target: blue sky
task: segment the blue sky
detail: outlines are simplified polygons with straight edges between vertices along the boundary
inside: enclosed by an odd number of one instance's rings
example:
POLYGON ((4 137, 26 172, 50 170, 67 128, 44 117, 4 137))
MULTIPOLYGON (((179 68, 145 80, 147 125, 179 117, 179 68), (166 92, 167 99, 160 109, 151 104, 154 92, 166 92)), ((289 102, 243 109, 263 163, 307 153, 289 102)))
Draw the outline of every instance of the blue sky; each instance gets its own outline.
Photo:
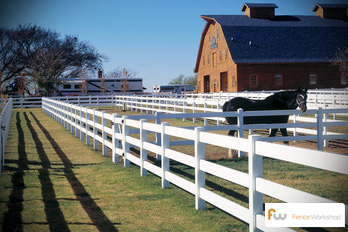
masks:
POLYGON ((345 0, 319 0, 315 1, 309 0, 276 0, 272 1, 262 0, 241 1, 235 0, 113 0, 6 0, 0 1, 0 27, 14 28, 21 24, 29 23, 51 29, 63 35, 76 35, 80 40, 87 41, 101 53, 109 58, 108 62, 104 64, 104 71, 108 72, 116 68, 128 68, 136 72, 138 77, 143 78, 144 85, 150 92, 154 84, 164 85, 181 74, 188 76, 194 75, 193 71, 195 64, 201 35, 205 25, 205 21, 201 19, 199 15, 210 14, 223 14, 242 15, 241 9, 244 2, 263 3, 273 2, 278 5, 276 15, 314 15, 312 10, 316 3, 345 3, 345 0))

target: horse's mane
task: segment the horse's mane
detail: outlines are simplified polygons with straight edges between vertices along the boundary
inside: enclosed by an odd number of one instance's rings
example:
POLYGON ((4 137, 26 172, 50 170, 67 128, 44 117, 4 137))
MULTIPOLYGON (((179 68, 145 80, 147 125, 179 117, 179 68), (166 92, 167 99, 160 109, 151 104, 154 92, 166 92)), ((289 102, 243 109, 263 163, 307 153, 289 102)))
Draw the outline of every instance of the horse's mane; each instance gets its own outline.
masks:
POLYGON ((294 97, 294 94, 298 92, 296 91, 279 91, 281 92, 277 92, 269 96, 264 99, 265 100, 283 99, 286 100, 284 99, 289 99, 290 97, 294 97))

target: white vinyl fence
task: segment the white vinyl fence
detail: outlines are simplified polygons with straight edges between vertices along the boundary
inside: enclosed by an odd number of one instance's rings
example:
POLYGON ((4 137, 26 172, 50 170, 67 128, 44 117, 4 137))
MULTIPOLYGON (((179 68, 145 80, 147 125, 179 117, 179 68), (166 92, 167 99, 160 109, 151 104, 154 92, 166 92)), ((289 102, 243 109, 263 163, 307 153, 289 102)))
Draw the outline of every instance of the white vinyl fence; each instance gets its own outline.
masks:
MULTIPOLYGON (((262 157, 268 157, 348 175, 348 156, 287 146, 261 141, 261 137, 252 135, 247 138, 239 138, 215 134, 206 132, 204 127, 197 127, 193 129, 173 127, 164 121, 160 124, 146 122, 150 116, 142 115, 121 117, 116 114, 111 114, 48 98, 43 98, 43 111, 63 125, 72 133, 88 144, 93 143, 94 149, 98 149, 99 142, 102 147, 102 154, 106 156, 108 149, 111 150, 113 162, 119 163, 119 156, 123 157, 125 167, 129 166, 131 162, 140 167, 140 176, 146 176, 148 171, 162 178, 162 188, 168 188, 170 184, 174 184, 195 196, 195 209, 204 209, 207 202, 249 224, 250 231, 255 231, 259 229, 265 231, 272 231, 265 226, 265 219, 263 215, 263 194, 279 199, 284 202, 301 203, 335 203, 331 200, 267 180, 262 177, 262 157), (249 172, 245 173, 205 160, 205 145, 212 145, 220 147, 244 151, 249 153, 249 172), (210 174, 245 187, 249 189, 249 208, 242 206, 207 189, 205 183, 205 174, 210 174), (189 181, 170 171, 170 160, 174 160, 195 169, 195 182, 189 181), (194 145, 195 156, 191 156, 171 149, 170 146, 177 145, 177 141, 170 140, 170 136, 178 137, 185 140, 194 145), (148 161, 147 155, 149 151, 159 155, 161 159, 161 165, 157 166, 148 161), (148 141, 147 133, 154 133, 161 139, 154 141, 148 141), (130 151, 131 146, 139 148, 140 157, 133 155, 130 151), (137 133, 139 138, 130 135, 137 133)), ((277 228, 273 231, 292 231, 288 228, 277 228)), ((235 113, 219 113, 226 115, 235 113)), ((346 204, 346 212, 348 208, 346 204)))
POLYGON ((7 99, 7 101, 1 101, 1 105, 0 124, 0 159, 1 157, 0 164, 0 175, 5 164, 5 149, 6 147, 9 130, 12 113, 12 99, 10 98, 11 99, 7 99))
MULTIPOLYGON (((123 103, 128 107, 139 104, 139 102, 146 102, 151 105, 159 103, 165 105, 166 101, 178 106, 180 108, 189 110, 194 105, 207 105, 207 108, 212 112, 215 110, 219 111, 226 100, 236 97, 243 97, 258 100, 263 99, 278 91, 257 91, 249 92, 238 92, 224 93, 226 92, 214 93, 186 94, 155 94, 133 95, 123 95, 77 96, 52 97, 55 99, 66 100, 72 103, 82 105, 97 105, 99 106, 112 104, 117 101, 121 108, 123 103)), ((339 89, 319 90, 313 89, 308 91, 308 95, 307 104, 308 108, 313 109, 329 107, 332 108, 348 108, 348 88, 344 89, 339 89)), ((42 101, 42 97, 13 97, 13 108, 26 108, 41 107, 42 101)))

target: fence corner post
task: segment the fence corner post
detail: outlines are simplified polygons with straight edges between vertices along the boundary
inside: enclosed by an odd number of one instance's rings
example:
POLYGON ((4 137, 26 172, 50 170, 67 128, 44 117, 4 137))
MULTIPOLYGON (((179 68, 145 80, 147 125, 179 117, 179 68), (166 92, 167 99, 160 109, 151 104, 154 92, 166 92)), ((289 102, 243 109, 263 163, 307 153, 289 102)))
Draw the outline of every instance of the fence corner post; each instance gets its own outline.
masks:
POLYGON ((200 161, 205 159, 205 144, 200 142, 200 132, 204 131, 204 127, 196 127, 195 130, 195 156, 196 160, 195 173, 195 183, 196 187, 195 202, 195 208, 198 210, 204 210, 206 207, 205 201, 201 198, 200 193, 201 188, 205 188, 205 172, 200 170, 200 161))
POLYGON ((249 210, 250 214, 249 227, 249 231, 260 231, 256 227, 256 216, 259 214, 263 215, 263 195, 256 191, 256 178, 262 178, 262 156, 257 155, 255 147, 256 141, 261 140, 261 136, 253 135, 249 135, 248 138, 250 142, 250 148, 248 157, 249 173, 249 210))

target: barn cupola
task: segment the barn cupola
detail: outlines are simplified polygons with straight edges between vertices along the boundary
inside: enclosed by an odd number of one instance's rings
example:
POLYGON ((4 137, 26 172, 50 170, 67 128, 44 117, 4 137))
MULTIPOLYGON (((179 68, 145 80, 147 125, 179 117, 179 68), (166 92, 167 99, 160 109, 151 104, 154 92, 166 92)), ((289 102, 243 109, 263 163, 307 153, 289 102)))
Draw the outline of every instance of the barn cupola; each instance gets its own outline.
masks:
POLYGON ((278 7, 276 4, 270 3, 245 3, 243 6, 241 11, 245 13, 249 18, 255 18, 270 19, 275 17, 275 8, 279 8, 278 7))
POLYGON ((314 8, 313 7, 313 12, 315 12, 317 16, 320 16, 321 18, 332 19, 346 19, 347 17, 347 11, 348 5, 344 4, 316 4, 314 8))

